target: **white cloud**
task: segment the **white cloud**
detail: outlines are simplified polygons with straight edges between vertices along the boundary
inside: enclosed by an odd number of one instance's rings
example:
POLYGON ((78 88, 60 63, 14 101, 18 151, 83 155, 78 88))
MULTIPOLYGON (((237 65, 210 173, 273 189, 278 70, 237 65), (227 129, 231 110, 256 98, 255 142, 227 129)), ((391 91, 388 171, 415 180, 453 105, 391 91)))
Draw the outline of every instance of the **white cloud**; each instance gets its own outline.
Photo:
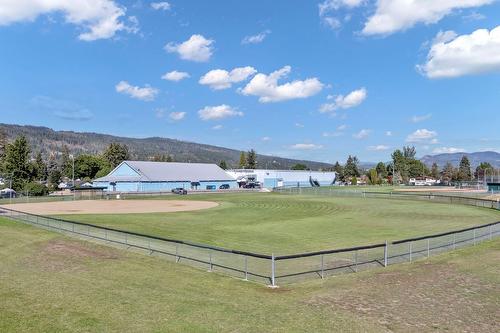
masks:
POLYGON ((327 99, 335 98, 335 101, 331 103, 325 103, 320 106, 319 111, 322 113, 332 112, 338 109, 347 109, 355 107, 361 104, 367 97, 367 91, 364 87, 350 92, 347 96, 340 95, 335 97, 331 95, 327 96, 327 99))
POLYGON ((310 143, 296 143, 298 144, 291 145, 290 148, 294 150, 316 150, 321 149, 324 147, 321 145, 310 143))
POLYGON ((428 130, 426 129, 419 129, 414 132, 408 135, 406 141, 406 142, 413 143, 419 143, 424 142, 437 143, 437 132, 428 130))
POLYGON ((126 81, 121 81, 115 86, 116 92, 122 93, 128 95, 133 98, 145 101, 150 101, 154 100, 156 96, 159 92, 158 89, 151 87, 148 84, 144 87, 132 86, 126 81))
POLYGON ((392 136, 393 135, 392 131, 386 131, 385 134, 387 136, 392 136))
POLYGON ((229 72, 225 70, 219 69, 212 70, 208 72, 200 78, 199 83, 203 85, 209 85, 212 89, 216 90, 220 90, 230 88, 232 84, 244 81, 257 72, 254 68, 250 66, 235 68, 229 72))
POLYGON ((170 3, 164 1, 162 2, 155 2, 151 3, 151 7, 156 10, 160 10, 167 11, 171 9, 171 7, 170 3))
POLYGON ((245 36, 241 42, 243 44, 257 44, 263 42, 264 40, 271 32, 270 30, 266 30, 256 35, 246 36, 245 36))
POLYGON ((213 53, 213 46, 214 40, 208 39, 201 35, 197 34, 191 36, 188 40, 178 44, 170 42, 164 46, 165 50, 170 53, 177 53, 181 59, 193 61, 198 62, 207 62, 211 57, 213 53))
POLYGON ((368 146, 367 149, 371 151, 385 151, 389 149, 390 147, 386 145, 376 145, 372 146, 368 146))
POLYGON ((179 121, 185 118, 186 112, 170 112, 169 114, 169 118, 174 121, 179 121))
POLYGON ((347 129, 347 125, 344 124, 337 127, 336 131, 332 132, 323 132, 322 135, 324 137, 339 137, 344 135, 343 131, 346 129, 347 129))
POLYGON ((466 152, 466 150, 462 148, 450 147, 441 147, 439 148, 435 148, 433 151, 433 153, 438 154, 447 153, 451 153, 466 152))
POLYGON ((293 99, 306 98, 314 95, 321 91, 324 85, 316 78, 309 78, 305 80, 296 80, 279 85, 278 80, 288 75, 291 71, 291 66, 286 66, 274 72, 273 72, 268 75, 260 73, 256 74, 248 84, 244 88, 239 90, 244 95, 251 95, 259 97, 259 102, 263 103, 284 101, 293 99))
POLYGON ((339 125, 337 128, 338 131, 342 131, 346 129, 347 129, 347 125, 343 124, 344 125, 339 125))
POLYGON ((353 134, 353 138, 358 139, 363 139, 369 136, 371 132, 371 130, 367 129, 362 129, 357 133, 353 134))
POLYGON ((299 128, 303 128, 306 126, 301 123, 295 123, 295 127, 299 128))
POLYGON ((264 142, 272 141, 271 140, 271 138, 267 136, 265 136, 260 139, 264 142))
POLYGON ((425 114, 427 115, 423 115, 419 116, 415 115, 409 119, 412 121, 410 122, 416 123, 424 121, 430 119, 432 116, 432 114, 425 114))
POLYGON ((449 34, 452 38, 437 40, 433 43, 427 56, 426 64, 418 65, 417 68, 421 73, 429 78, 447 78, 491 72, 496 72, 500 71, 500 25, 490 31, 486 29, 479 29, 468 35, 460 35, 460 36, 449 34))
POLYGON ((77 1, 59 0, 23 0, 19 1, 11 0, 4 0, 0 2, 0 25, 8 25, 16 22, 33 21, 39 16, 60 13, 63 15, 66 22, 77 26, 84 30, 79 36, 79 40, 90 41, 112 38, 119 31, 137 32, 137 27, 129 27, 122 21, 127 9, 119 5, 115 1, 109 0, 81 0, 77 1))
POLYGON ((323 24, 330 28, 334 30, 341 27, 341 20, 337 17, 333 16, 341 9, 344 8, 351 9, 359 6, 363 4, 366 0, 326 0, 318 4, 319 14, 320 18, 323 24))
POLYGON ((403 31, 412 27, 418 23, 431 24, 437 23, 445 16, 450 14, 455 10, 460 9, 477 7, 495 2, 492 0, 378 0, 376 6, 376 10, 373 16, 369 17, 362 31, 363 35, 386 35, 394 33, 398 31, 403 31))
POLYGON ((219 130, 223 129, 223 125, 219 124, 217 125, 215 125, 210 129, 215 130, 219 130))
POLYGON ((174 70, 175 71, 168 72, 164 74, 161 78, 165 80, 177 82, 190 77, 189 73, 185 72, 182 72, 174 70))
POLYGON ((199 117, 203 120, 214 120, 228 118, 228 117, 243 116, 243 112, 238 111, 230 106, 225 104, 217 106, 207 106, 202 109, 198 111, 199 117))

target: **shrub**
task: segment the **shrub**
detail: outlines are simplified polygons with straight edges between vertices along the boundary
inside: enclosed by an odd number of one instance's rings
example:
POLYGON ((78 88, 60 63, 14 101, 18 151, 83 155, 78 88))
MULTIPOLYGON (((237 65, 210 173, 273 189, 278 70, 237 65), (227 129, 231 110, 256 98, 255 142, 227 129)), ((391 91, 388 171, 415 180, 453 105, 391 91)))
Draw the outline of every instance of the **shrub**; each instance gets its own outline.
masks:
POLYGON ((27 193, 31 196, 41 196, 48 195, 49 191, 47 187, 45 185, 35 182, 29 182, 31 183, 27 183, 24 187, 24 191, 23 192, 27 193))

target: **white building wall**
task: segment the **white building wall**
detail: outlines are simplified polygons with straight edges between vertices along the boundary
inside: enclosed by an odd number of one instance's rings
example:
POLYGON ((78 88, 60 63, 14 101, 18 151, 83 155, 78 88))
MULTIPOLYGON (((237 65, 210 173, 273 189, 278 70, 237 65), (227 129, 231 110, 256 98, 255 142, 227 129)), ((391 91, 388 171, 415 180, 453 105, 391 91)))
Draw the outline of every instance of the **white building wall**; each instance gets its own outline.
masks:
POLYGON ((255 177, 265 188, 300 186, 307 187, 311 187, 310 178, 317 181, 322 186, 327 186, 333 184, 336 176, 335 172, 309 171, 287 170, 277 170, 257 169, 253 170, 245 169, 236 169, 234 170, 228 170, 227 173, 236 179, 244 177, 255 177))

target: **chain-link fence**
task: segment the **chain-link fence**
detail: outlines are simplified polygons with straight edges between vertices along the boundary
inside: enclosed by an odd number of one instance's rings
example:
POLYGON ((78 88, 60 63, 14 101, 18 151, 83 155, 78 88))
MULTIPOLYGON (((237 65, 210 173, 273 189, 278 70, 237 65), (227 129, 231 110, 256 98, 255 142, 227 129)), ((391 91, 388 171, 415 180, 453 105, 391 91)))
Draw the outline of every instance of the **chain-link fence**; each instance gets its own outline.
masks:
POLYGON ((470 245, 474 245, 484 240, 492 239, 500 235, 500 221, 475 227, 415 238, 351 248, 278 256, 226 249, 213 246, 131 232, 84 223, 26 213, 6 208, 0 206, 0 215, 18 221, 46 229, 100 242, 137 250, 152 255, 158 256, 203 269, 222 273, 243 279, 275 286, 313 278, 323 278, 333 275, 359 271, 418 259, 446 251, 470 245))
POLYGON ((315 195, 327 196, 346 197, 382 198, 418 200, 452 204, 460 204, 500 210, 500 200, 494 200, 475 197, 463 196, 459 194, 449 195, 433 192, 404 192, 400 191, 396 192, 384 192, 368 191, 352 189, 339 190, 332 187, 301 188, 296 187, 292 188, 277 188, 273 191, 284 194, 315 195))

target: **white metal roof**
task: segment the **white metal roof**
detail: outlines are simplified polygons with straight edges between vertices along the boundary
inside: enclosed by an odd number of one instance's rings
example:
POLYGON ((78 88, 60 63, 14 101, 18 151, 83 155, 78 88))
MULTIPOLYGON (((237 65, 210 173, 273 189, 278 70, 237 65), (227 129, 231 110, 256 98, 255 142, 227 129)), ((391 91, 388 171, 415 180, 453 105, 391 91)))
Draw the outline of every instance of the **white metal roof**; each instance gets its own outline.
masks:
POLYGON ((214 164, 200 163, 157 162, 145 161, 124 161, 108 175, 104 177, 94 180, 98 182, 103 181, 115 182, 116 181, 139 181, 162 182, 187 181, 191 182, 208 181, 231 181, 235 179, 229 175, 222 169, 218 166, 214 164), (119 175, 114 176, 113 174, 122 164, 126 164, 139 174, 136 176, 129 176, 119 175))

